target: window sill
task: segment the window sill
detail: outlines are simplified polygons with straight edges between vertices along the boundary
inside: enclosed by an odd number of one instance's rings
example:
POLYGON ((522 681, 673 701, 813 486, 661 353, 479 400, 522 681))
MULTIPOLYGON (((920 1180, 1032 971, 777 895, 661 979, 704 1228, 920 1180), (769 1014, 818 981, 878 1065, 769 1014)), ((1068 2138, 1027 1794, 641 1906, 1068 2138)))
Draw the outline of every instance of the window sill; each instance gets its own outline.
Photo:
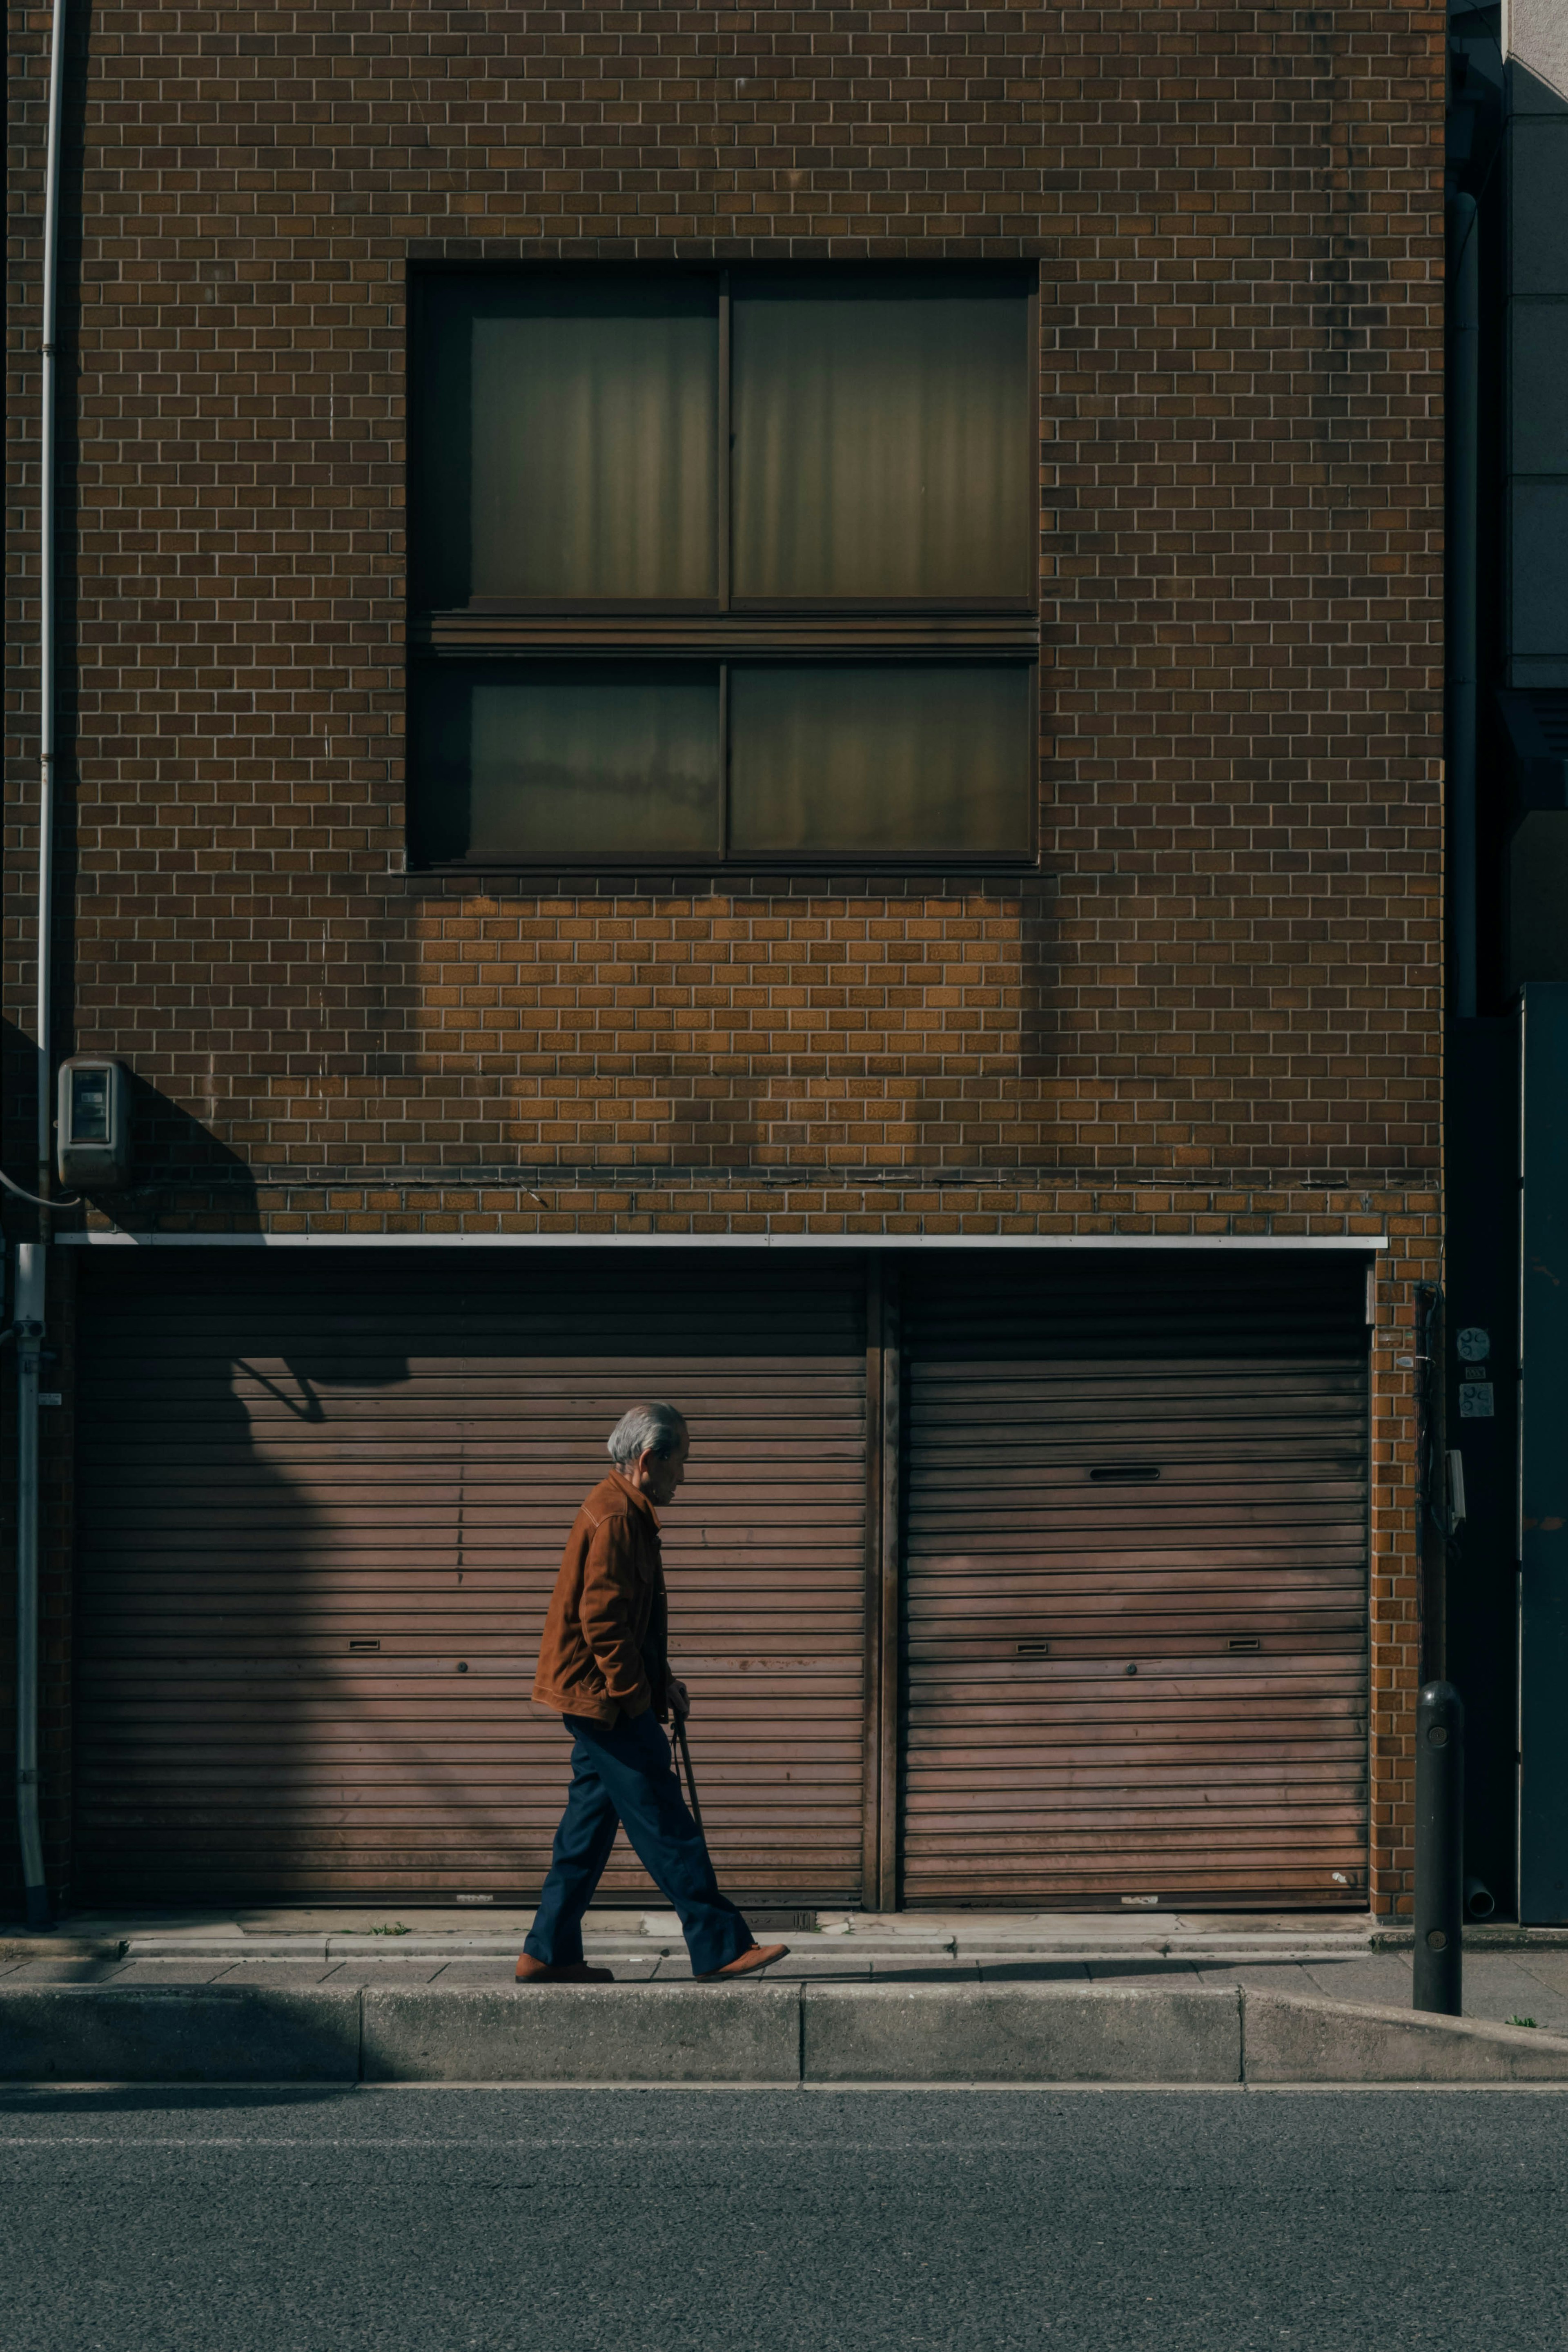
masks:
POLYGON ((771 617, 756 612, 725 614, 510 613, 465 611, 416 616, 408 623, 408 648, 415 656, 470 657, 547 656, 581 658, 616 654, 671 654, 694 657, 738 659, 749 656, 857 658, 874 654, 917 660, 923 656, 971 654, 978 658, 1037 658, 1041 621, 1033 613, 915 611, 900 616, 881 612, 837 614, 781 613, 771 617))
POLYGON ((831 881, 858 877, 1048 876, 1037 854, 932 854, 915 856, 866 853, 857 856, 717 860, 689 856, 527 858, 497 855, 416 864, 411 857, 405 869, 411 879, 507 876, 543 880, 555 877, 594 881, 608 877, 640 878, 682 876, 748 888, 754 878, 775 882, 824 877, 831 881))

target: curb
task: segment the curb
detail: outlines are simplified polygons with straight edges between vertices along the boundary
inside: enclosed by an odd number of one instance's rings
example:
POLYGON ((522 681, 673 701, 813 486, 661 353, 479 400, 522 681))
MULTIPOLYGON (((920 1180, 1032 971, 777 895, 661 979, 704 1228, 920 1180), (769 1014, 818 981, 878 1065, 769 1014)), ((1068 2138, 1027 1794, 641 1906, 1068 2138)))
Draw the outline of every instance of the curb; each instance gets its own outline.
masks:
POLYGON ((801 2081, 801 1990, 795 1985, 713 1986, 671 1983, 620 1988, 563 1986, 507 1989, 467 1989, 445 1994, 425 1990, 366 1989, 362 1998, 361 2079, 368 2083, 521 2081, 565 2085, 589 2082, 794 2087, 801 2081))
POLYGON ((16 1962, 53 1961, 113 1961, 127 1956, 127 1941, 124 1937, 61 1936, 51 1933, 36 1933, 27 1935, 0 1936, 0 1965, 16 1962))
MULTIPOLYGON (((1047 1944, 998 1932, 961 1931, 942 1940, 907 1937, 801 1937, 791 1945, 794 1956, 830 1964, 899 1959, 919 1962, 1016 1959, 1027 1962, 1210 1959, 1226 1964, 1334 1959, 1363 1956, 1366 1946, 1338 1939, 1299 1937, 1271 1941, 1232 1935, 1224 1937, 1131 1941, 1085 1937, 1047 1944)), ((388 1937, 335 1932, 311 1935, 135 1934, 114 1950, 89 1954, 29 1946, 14 1958, 115 1957, 120 1950, 131 1959, 300 1960, 370 1962, 395 1959, 512 1958, 521 1948, 521 1935, 444 1933, 388 1937)), ((670 1936, 584 1936, 585 1957, 599 1961, 677 1955, 686 1948, 678 1931, 670 1936)))
POLYGON ((195 2084, 207 2082, 353 2083, 360 2079, 360 2000, 353 1991, 225 1990, 219 1986, 120 1988, 110 1986, 61 1985, 0 1990, 0 2080, 195 2084))
POLYGON ((1281 1992, 1247 1992, 1244 1999, 1245 2078, 1254 2083, 1473 2084, 1568 2081, 1568 2039, 1530 2029, 1281 1992))
POLYGON ((1239 1990, 1100 1987, 1096 1985, 895 1986, 883 1990, 808 1983, 801 1988, 801 2082, 809 2084, 865 2084, 916 2081, 938 2084, 1078 2083, 1233 2084, 1243 2079, 1239 1990))
POLYGON ((719 1986, 657 1982, 610 1987, 295 1989, 232 1986, 0 1985, 0 2080, 14 2083, 492 2083, 763 2086, 1145 2084, 1171 2085, 1568 2083, 1568 2037, 1287 1992, 1101 1985, 814 1984, 809 1982, 719 1986))
MULTIPOLYGON (((1521 1927, 1514 1924, 1493 1926, 1466 1921, 1463 1929, 1463 1947, 1466 1951, 1498 1950, 1561 1949, 1568 1946, 1568 1927, 1521 1927)), ((1368 1948, 1374 1952, 1410 1952, 1415 1939, 1411 1927, 1375 1929, 1368 1939, 1368 1948)))

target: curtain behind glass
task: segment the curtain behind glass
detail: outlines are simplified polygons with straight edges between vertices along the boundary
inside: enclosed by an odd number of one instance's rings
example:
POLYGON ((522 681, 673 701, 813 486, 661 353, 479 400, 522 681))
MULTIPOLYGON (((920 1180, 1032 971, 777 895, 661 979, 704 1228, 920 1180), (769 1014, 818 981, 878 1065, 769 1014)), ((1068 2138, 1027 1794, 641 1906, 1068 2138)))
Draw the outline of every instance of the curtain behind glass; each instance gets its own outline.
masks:
POLYGON ((415 793, 422 856, 433 860, 481 856, 614 857, 717 855, 720 846, 721 761, 717 665, 703 663, 538 663, 433 666, 420 673, 415 719, 415 793))
POLYGON ((1037 456, 1030 411, 1027 295, 1022 288, 976 276, 966 281, 848 272, 819 277, 733 280, 733 593, 741 599, 1030 599, 1037 557, 1037 456))
POLYGON ((730 669, 731 845, 733 855, 1027 854, 1031 845, 1035 742, 1032 671, 1023 664, 738 664, 730 669))
POLYGON ((420 600, 444 609, 475 599, 702 600, 716 594, 717 289, 711 279, 651 277, 631 279, 584 277, 434 280, 423 300, 419 436, 420 600))

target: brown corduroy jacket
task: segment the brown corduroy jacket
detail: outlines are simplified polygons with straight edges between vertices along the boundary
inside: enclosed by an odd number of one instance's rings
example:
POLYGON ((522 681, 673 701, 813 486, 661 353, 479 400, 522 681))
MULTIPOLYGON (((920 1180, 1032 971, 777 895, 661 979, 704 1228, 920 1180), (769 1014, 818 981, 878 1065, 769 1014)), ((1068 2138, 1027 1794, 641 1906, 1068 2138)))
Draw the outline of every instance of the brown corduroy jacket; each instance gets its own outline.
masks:
POLYGON ((582 1505, 567 1540, 544 1627, 532 1695, 536 1704, 608 1725, 667 1705, 668 1609, 660 1554, 659 1524, 652 1505, 617 1472, 612 1471, 582 1505))

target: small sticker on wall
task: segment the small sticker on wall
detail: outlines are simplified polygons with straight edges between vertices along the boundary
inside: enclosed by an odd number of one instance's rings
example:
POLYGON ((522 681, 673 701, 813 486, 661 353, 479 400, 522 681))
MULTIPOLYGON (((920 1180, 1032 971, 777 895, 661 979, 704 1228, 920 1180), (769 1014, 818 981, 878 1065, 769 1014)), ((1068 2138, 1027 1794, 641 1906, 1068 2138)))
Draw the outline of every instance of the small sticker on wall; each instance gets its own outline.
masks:
POLYGON ((1494 1418, 1494 1384, 1489 1381, 1464 1381, 1459 1384, 1459 1412, 1461 1418, 1494 1418))

